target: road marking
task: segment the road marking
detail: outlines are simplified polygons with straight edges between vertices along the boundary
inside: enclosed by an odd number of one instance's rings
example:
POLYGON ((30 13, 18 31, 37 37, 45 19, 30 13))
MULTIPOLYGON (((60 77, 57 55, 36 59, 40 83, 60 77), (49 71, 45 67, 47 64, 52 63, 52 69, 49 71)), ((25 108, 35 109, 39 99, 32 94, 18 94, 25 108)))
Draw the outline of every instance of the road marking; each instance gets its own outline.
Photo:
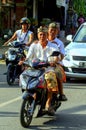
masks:
POLYGON ((4 84, 8 83, 6 82, 0 82, 1 85, 4 84))
POLYGON ((6 102, 0 104, 0 108, 7 105, 12 103, 21 99, 21 96, 18 97, 13 99, 6 102))

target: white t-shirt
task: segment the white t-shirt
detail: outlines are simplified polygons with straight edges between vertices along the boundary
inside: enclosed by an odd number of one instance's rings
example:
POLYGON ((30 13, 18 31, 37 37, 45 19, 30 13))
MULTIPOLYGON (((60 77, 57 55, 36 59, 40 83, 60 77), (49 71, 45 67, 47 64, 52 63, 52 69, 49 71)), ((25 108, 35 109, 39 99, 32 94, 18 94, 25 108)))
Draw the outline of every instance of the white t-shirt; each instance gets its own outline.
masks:
MULTIPOLYGON (((53 41, 55 41, 57 46, 58 46, 59 50, 61 54, 65 55, 65 51, 63 42, 56 37, 53 41)), ((63 62, 62 61, 58 62, 62 65, 63 65, 63 62)), ((53 44, 54 44, 54 43, 53 42, 53 44)))
POLYGON ((62 54, 65 55, 65 51, 63 42, 56 37, 53 41, 55 41, 56 42, 59 49, 62 54))
POLYGON ((27 56, 28 59, 31 60, 37 58, 43 61, 47 61, 48 57, 52 54, 53 51, 57 51, 58 50, 59 52, 58 46, 56 44, 52 44, 52 43, 48 41, 47 45, 44 49, 38 41, 37 45, 36 43, 32 43, 29 49, 27 56))
POLYGON ((22 42, 23 41, 23 43, 27 43, 29 41, 29 36, 31 33, 34 33, 32 31, 28 30, 28 33, 26 32, 24 34, 21 29, 16 31, 16 34, 17 34, 17 40, 18 42, 22 42), (27 34, 26 34, 27 33, 27 34), (24 39, 25 38, 25 39, 24 39))

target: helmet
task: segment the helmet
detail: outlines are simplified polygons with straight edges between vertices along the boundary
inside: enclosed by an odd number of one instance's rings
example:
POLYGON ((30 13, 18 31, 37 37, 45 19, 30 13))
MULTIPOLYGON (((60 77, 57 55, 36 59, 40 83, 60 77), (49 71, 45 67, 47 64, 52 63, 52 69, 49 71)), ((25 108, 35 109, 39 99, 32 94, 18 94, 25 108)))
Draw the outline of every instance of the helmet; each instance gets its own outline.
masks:
POLYGON ((27 17, 23 17, 22 19, 21 17, 20 24, 30 24, 31 22, 27 17))

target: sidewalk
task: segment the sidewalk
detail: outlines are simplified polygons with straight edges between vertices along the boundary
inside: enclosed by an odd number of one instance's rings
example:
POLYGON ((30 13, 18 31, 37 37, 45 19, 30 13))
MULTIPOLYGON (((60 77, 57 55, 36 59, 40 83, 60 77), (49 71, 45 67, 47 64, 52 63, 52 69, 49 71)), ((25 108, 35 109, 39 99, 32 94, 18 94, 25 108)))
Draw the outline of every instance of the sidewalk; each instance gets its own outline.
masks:
POLYGON ((8 47, 6 47, 2 46, 1 48, 0 46, 0 54, 4 54, 8 49, 8 47))
POLYGON ((5 64, 4 59, 2 61, 3 56, 7 50, 9 48, 7 47, 0 47, 0 64, 5 64))

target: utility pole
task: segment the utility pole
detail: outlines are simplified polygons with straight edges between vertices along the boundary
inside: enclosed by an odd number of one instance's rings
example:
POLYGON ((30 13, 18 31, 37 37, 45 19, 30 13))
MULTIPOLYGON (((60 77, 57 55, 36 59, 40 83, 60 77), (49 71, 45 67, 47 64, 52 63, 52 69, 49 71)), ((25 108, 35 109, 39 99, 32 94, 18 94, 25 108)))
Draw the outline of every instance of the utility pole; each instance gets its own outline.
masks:
POLYGON ((1 0, 0 1, 0 31, 2 28, 2 21, 1 14, 2 8, 2 4, 1 0))
POLYGON ((34 17, 37 21, 38 19, 38 9, 37 11, 38 7, 38 0, 33 0, 33 19, 34 17))

